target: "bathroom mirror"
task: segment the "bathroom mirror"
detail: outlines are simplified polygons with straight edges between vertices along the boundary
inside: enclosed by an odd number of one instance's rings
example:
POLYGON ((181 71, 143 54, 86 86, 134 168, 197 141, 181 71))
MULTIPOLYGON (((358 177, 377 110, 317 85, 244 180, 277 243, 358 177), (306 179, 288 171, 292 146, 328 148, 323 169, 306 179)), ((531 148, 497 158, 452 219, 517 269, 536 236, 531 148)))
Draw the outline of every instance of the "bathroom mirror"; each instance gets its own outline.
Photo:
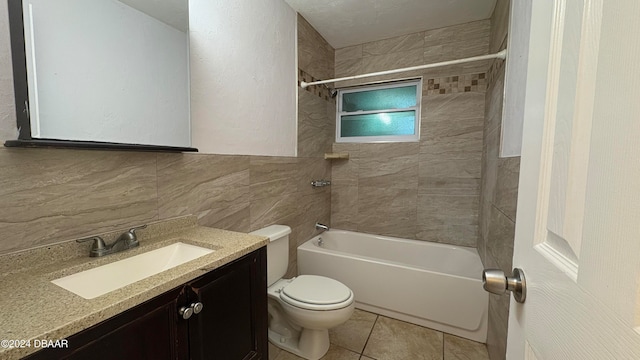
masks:
POLYGON ((189 88, 189 71, 188 0, 8 0, 19 140, 6 142, 6 146, 53 146, 178 151, 198 151, 191 147, 189 88))

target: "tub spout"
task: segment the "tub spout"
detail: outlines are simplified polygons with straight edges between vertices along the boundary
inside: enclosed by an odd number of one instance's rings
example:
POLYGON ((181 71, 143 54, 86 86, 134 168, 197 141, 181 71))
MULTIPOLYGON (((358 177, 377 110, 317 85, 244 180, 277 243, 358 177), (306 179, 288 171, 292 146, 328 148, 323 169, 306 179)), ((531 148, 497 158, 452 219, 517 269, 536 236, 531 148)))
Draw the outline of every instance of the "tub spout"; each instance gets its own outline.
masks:
POLYGON ((321 230, 328 231, 329 229, 329 227, 325 225, 320 223, 316 223, 315 226, 316 230, 321 230))

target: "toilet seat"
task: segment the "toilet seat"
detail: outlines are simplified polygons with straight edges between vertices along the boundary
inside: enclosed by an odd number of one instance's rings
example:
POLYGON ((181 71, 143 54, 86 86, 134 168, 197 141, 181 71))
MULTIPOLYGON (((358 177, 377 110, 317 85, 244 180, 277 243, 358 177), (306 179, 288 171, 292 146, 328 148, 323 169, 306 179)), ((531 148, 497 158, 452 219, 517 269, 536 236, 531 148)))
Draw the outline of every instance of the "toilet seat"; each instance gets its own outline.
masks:
POLYGON ((294 279, 280 291, 280 299, 292 306, 310 310, 333 310, 343 308, 349 306, 353 301, 353 293, 348 287, 336 280, 322 276, 308 275, 301 275, 294 279))

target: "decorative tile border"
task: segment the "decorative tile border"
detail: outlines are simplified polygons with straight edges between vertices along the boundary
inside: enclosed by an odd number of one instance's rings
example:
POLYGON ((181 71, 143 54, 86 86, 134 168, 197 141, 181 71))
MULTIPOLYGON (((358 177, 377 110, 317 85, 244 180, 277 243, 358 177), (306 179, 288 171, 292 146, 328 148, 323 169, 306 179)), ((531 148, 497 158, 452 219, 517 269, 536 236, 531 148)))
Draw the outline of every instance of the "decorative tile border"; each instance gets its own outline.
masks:
MULTIPOLYGON (((322 85, 314 85, 306 87, 304 90, 309 92, 327 101, 335 102, 335 99, 331 97, 329 89, 321 84, 322 85)), ((320 80, 312 76, 303 70, 299 68, 298 80, 297 85, 300 86, 301 81, 308 82, 312 82, 320 80)))
POLYGON ((486 88, 486 73, 473 74, 427 79, 427 87, 426 96, 433 95, 447 94, 463 92, 483 92, 486 88))

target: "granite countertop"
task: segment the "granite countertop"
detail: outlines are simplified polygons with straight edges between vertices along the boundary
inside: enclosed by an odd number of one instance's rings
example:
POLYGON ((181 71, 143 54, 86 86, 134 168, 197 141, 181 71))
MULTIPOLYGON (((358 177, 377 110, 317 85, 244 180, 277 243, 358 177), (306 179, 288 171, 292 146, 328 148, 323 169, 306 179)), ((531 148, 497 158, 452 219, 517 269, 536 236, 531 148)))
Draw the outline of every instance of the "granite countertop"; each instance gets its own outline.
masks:
MULTIPOLYGON (((31 340, 31 346, 20 348, 8 348, 4 342, 0 349, 0 359, 18 359, 38 350, 34 345, 34 340, 61 340, 183 284, 266 245, 268 240, 264 237, 198 226, 195 217, 191 216, 150 224, 146 229, 137 231, 140 247, 99 258, 89 258, 90 243, 79 244, 72 241, 12 254, 0 255, 0 340, 31 340), (182 242, 215 250, 214 252, 90 300, 85 299, 50 282, 55 279, 126 258, 178 242, 182 242)), ((101 234, 108 244, 122 231, 101 234)))

